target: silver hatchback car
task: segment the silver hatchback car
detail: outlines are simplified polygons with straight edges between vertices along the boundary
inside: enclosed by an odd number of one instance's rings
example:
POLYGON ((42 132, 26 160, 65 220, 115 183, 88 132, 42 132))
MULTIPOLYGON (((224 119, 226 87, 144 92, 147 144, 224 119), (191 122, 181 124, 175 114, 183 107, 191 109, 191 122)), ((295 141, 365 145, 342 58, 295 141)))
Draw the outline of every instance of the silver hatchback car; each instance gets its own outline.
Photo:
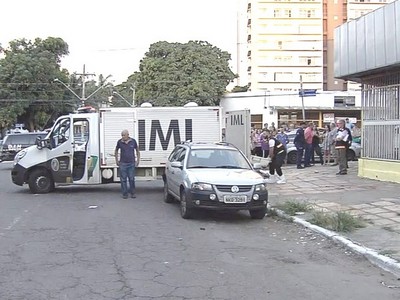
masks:
POLYGON ((252 219, 263 219, 267 211, 268 193, 265 179, 256 169, 257 165, 253 166, 240 150, 230 144, 222 143, 184 143, 176 146, 170 155, 168 159, 163 177, 164 183, 164 201, 169 203, 175 200, 180 200, 181 216, 186 219, 192 217, 194 212, 197 208, 202 208, 218 210, 248 210, 252 219))

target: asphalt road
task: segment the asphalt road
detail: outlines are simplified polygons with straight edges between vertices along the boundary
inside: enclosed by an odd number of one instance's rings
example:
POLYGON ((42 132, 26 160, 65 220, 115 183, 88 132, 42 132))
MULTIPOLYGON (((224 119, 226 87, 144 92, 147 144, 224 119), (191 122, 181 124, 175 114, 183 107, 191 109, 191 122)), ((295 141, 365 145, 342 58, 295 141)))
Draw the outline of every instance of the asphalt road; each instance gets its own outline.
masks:
POLYGON ((138 182, 137 198, 124 200, 120 197, 118 184, 89 187, 60 187, 52 194, 40 195, 30 194, 28 188, 12 185, 10 177, 11 163, 0 163, 0 299, 207 299, 400 299, 400 281, 370 264, 364 259, 337 246, 322 237, 290 223, 270 217, 263 220, 251 220, 247 212, 226 214, 200 212, 194 220, 184 220, 180 217, 178 204, 163 204, 161 182, 138 182))

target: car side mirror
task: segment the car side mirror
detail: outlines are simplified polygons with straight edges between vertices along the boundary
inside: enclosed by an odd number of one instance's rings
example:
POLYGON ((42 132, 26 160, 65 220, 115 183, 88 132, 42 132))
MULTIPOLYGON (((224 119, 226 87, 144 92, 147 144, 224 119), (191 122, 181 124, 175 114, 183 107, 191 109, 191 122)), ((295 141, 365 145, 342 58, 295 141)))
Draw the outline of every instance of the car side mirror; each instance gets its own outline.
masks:
POLYGON ((50 148, 51 150, 51 147, 48 139, 42 139, 41 135, 40 137, 39 135, 36 139, 36 145, 39 150, 43 149, 44 148, 50 148))
POLYGON ((255 170, 260 170, 262 167, 261 163, 255 163, 254 162, 253 167, 255 170))
POLYGON ((183 166, 181 162, 177 161, 175 161, 171 163, 171 167, 176 168, 182 169, 183 166))

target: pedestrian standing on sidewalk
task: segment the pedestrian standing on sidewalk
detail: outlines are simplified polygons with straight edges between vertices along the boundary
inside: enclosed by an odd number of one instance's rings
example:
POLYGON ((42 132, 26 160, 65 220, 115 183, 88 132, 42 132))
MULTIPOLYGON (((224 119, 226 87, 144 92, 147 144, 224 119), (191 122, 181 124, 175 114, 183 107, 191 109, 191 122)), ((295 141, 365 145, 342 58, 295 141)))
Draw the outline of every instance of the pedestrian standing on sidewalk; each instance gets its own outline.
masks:
POLYGON ((323 148, 324 159, 323 157, 324 165, 326 166, 330 163, 331 157, 331 146, 334 141, 333 136, 332 138, 330 134, 331 130, 331 124, 330 126, 329 124, 325 126, 325 130, 323 135, 322 150, 323 148))
POLYGON ((269 149, 268 140, 266 138, 266 130, 264 129, 260 137, 260 140, 262 152, 262 156, 263 158, 267 158, 269 154, 269 149))
POLYGON ((282 126, 276 136, 276 138, 284 145, 285 149, 286 151, 287 149, 287 144, 289 143, 289 139, 287 133, 286 135, 285 130, 282 126))
POLYGON ((279 140, 272 136, 272 132, 269 130, 265 130, 266 138, 268 142, 269 146, 269 154, 268 158, 270 159, 269 170, 270 177, 267 181, 267 183, 273 183, 282 184, 286 183, 286 179, 282 171, 282 167, 284 160, 286 156, 286 152, 283 144, 279 140))
POLYGON ((329 135, 329 139, 331 143, 331 155, 334 161, 333 162, 331 165, 332 166, 337 166, 338 164, 338 156, 337 151, 335 147, 336 141, 337 131, 338 127, 337 127, 336 123, 332 122, 331 125, 331 130, 329 135))
POLYGON ((294 142, 296 149, 297 159, 296 163, 297 165, 297 169, 302 169, 305 167, 301 164, 302 162, 304 153, 305 143, 304 130, 306 127, 306 123, 304 122, 300 122, 300 127, 297 129, 295 139, 294 137, 294 142))
POLYGON ((312 141, 312 152, 311 159, 313 164, 315 164, 315 156, 314 154, 318 155, 318 156, 320 160, 320 164, 322 165, 324 164, 322 150, 320 145, 321 141, 320 135, 318 131, 317 126, 314 126, 314 133, 312 141))
POLYGON ((256 156, 262 157, 263 155, 262 147, 261 146, 261 142, 262 134, 260 129, 256 129, 254 135, 254 152, 256 156))
MULTIPOLYGON (((282 126, 276 136, 276 140, 277 138, 283 145, 285 149, 286 154, 287 152, 287 144, 289 143, 289 139, 287 133, 286 135, 285 130, 282 126)), ((285 156, 285 160, 284 164, 286 162, 286 158, 285 156)))
POLYGON ((305 142, 305 146, 304 165, 306 167, 311 167, 311 156, 314 155, 312 145, 313 138, 314 134, 314 129, 313 131, 314 125, 312 122, 310 122, 304 132, 305 142))
POLYGON ((339 168, 339 172, 335 174, 337 175, 346 175, 347 173, 347 151, 349 135, 347 130, 345 126, 346 123, 345 120, 340 120, 337 122, 338 126, 335 147, 336 151, 337 149, 339 168))
POLYGON ((140 153, 138 147, 137 141, 129 136, 129 132, 126 129, 121 132, 121 139, 118 140, 115 150, 115 158, 117 166, 119 166, 120 174, 121 186, 122 198, 127 199, 129 193, 132 198, 136 198, 135 189, 135 169, 138 165, 140 160, 140 153))

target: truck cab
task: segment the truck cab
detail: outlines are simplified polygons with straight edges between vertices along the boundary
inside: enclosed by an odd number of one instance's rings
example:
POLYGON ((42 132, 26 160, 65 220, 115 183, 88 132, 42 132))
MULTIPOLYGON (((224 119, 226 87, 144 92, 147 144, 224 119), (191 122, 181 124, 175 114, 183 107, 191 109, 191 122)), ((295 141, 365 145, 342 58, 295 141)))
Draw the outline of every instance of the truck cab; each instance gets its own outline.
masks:
POLYGON ((12 179, 15 184, 20 185, 28 182, 30 190, 34 193, 47 193, 54 189, 55 183, 63 184, 93 184, 100 183, 100 172, 96 165, 98 164, 99 152, 99 142, 98 113, 84 113, 82 114, 72 114, 65 116, 59 118, 45 138, 38 138, 35 145, 21 151, 16 155, 12 172, 12 179))

